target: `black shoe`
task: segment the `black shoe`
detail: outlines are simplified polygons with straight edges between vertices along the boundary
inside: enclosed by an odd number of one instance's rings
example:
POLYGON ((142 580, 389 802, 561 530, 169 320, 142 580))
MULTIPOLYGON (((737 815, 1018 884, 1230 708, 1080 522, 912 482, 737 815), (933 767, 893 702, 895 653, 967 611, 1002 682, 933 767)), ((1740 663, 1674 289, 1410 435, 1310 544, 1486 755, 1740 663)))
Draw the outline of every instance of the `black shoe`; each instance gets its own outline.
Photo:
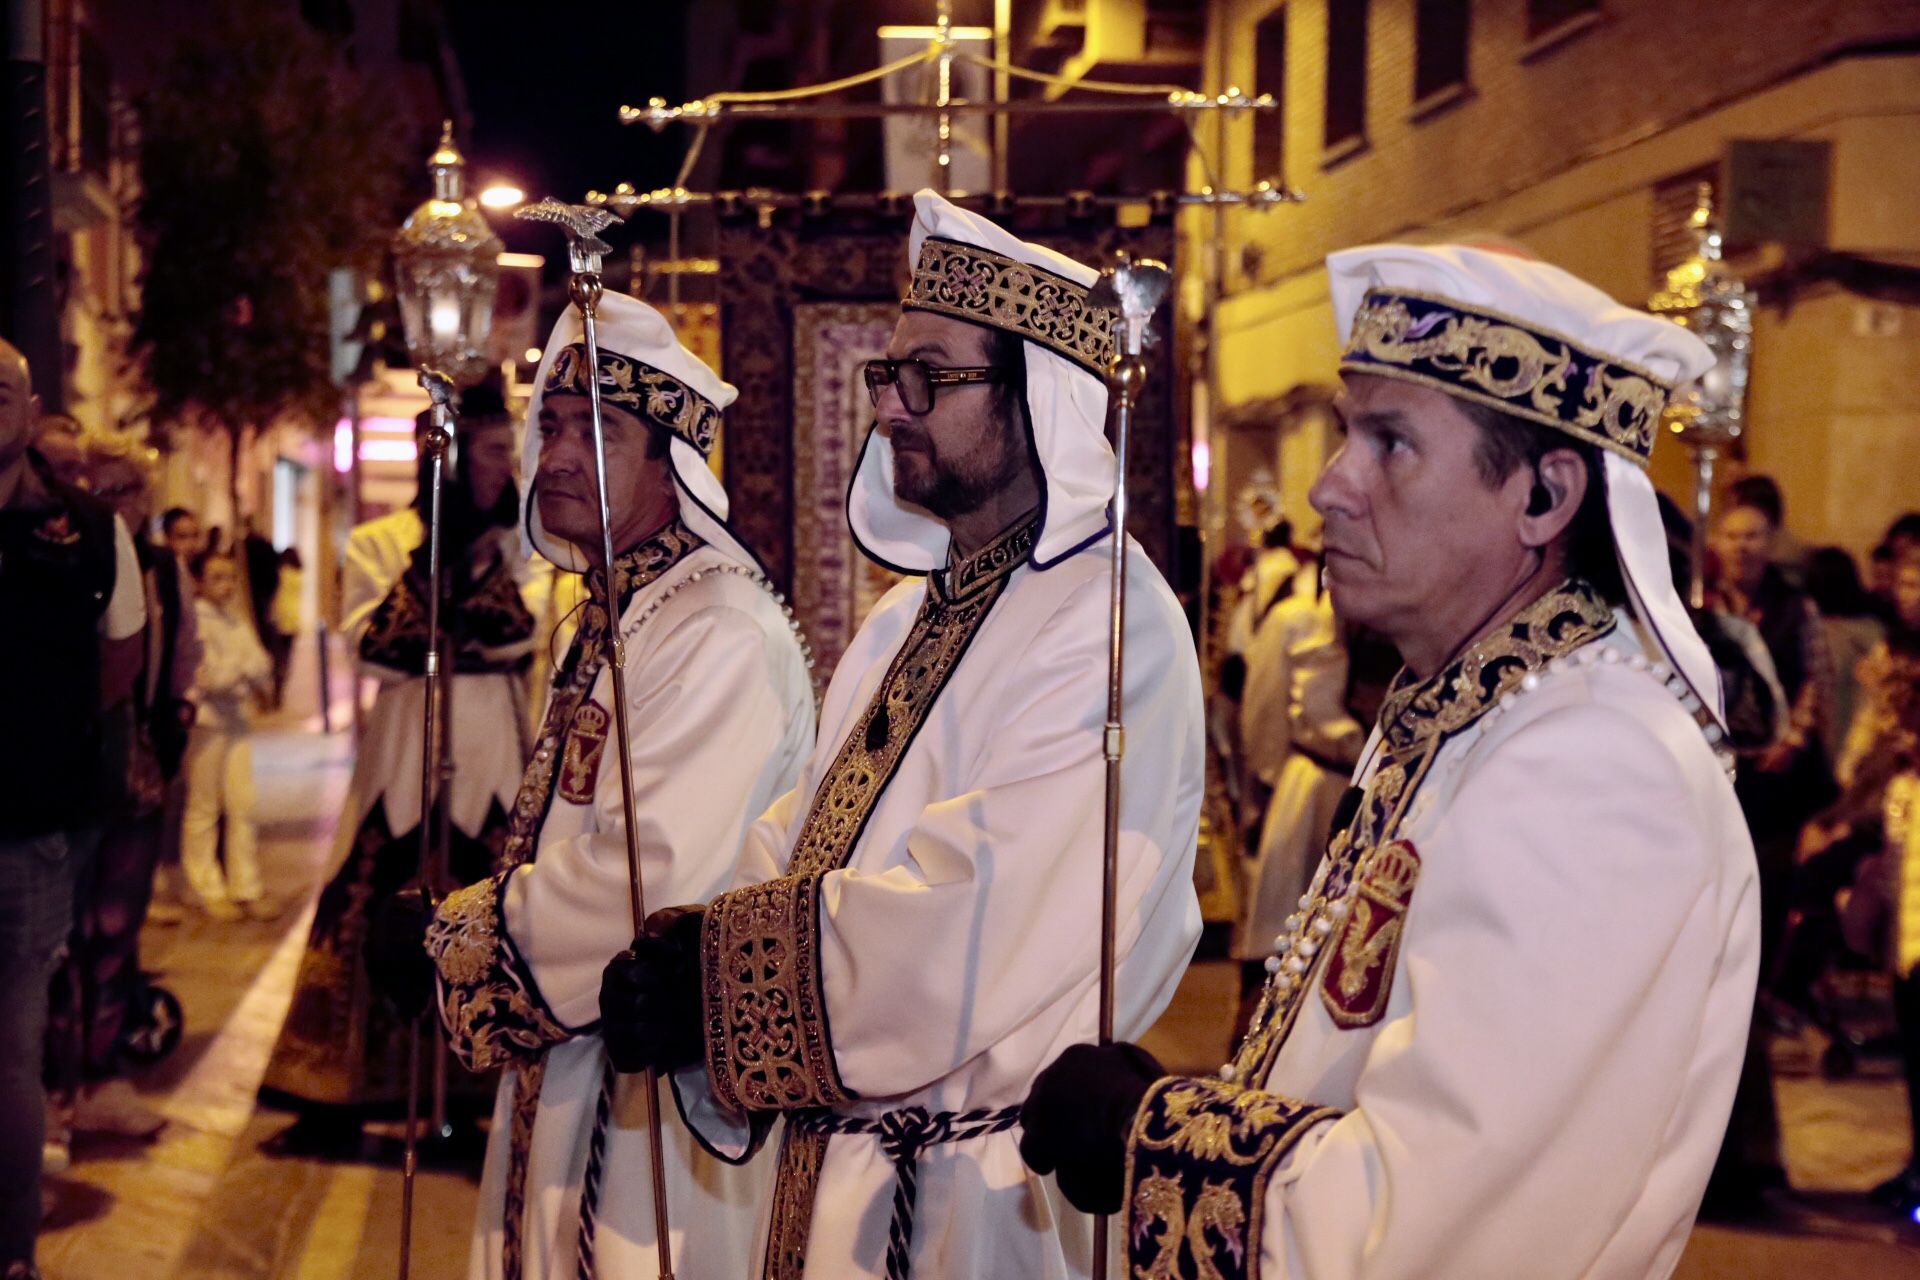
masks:
POLYGON ((308 1113, 302 1115, 289 1127, 260 1144, 261 1151, 268 1156, 332 1160, 358 1159, 363 1153, 364 1137, 358 1120, 330 1114, 308 1113))
POLYGON ((1911 1162, 1897 1174, 1875 1187, 1869 1194, 1871 1201, 1878 1206, 1910 1218, 1920 1206, 1920 1165, 1911 1162))

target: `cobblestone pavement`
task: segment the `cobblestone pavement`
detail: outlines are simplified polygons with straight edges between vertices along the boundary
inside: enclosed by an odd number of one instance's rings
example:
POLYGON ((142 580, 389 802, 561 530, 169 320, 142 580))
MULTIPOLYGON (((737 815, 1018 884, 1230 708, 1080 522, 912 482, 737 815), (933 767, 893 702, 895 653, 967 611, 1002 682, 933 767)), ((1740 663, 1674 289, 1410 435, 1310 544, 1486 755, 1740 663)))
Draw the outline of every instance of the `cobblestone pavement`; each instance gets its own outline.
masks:
MULTIPOLYGON (((333 814, 344 788, 351 752, 343 713, 330 736, 296 711, 261 731, 257 750, 263 868, 271 890, 291 904, 277 922, 149 926, 142 958, 185 1003, 187 1023, 183 1046, 137 1082, 144 1095, 170 1119, 155 1145, 81 1142, 71 1174, 50 1181, 52 1216, 41 1248, 48 1280, 389 1280, 396 1272, 400 1178, 394 1136, 376 1136, 366 1161, 330 1162, 268 1157, 259 1149, 290 1117, 257 1105, 255 1092, 288 1002, 315 890, 323 878, 333 814)), ((1920 1278, 1920 1230, 1905 1233, 1865 1209, 1857 1194, 1897 1168, 1906 1157, 1905 1095, 1885 1063, 1869 1060, 1856 1078, 1836 1085, 1806 1070, 1811 1053, 1789 1045, 1778 1090, 1790 1178, 1801 1193, 1789 1217, 1762 1228, 1699 1227, 1677 1273, 1684 1280, 1771 1280, 1788 1277, 1920 1278)), ((1224 1056, 1237 975, 1227 963, 1196 963, 1148 1044, 1174 1069, 1208 1070, 1224 1056)), ((468 1171, 427 1171, 420 1176, 413 1275, 425 1280, 464 1276, 475 1186, 468 1171)))

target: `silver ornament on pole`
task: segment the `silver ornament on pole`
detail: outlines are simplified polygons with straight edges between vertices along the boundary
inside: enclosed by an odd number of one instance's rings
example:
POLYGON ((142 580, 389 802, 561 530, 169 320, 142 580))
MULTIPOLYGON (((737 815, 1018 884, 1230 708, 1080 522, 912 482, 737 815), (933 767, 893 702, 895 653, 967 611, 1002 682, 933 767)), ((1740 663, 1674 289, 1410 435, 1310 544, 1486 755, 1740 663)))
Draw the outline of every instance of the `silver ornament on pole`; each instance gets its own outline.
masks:
MULTIPOLYGON (((393 240, 396 292, 408 351, 431 402, 430 423, 420 443, 426 457, 428 589, 422 733, 419 860, 415 879, 430 910, 447 874, 446 822, 434 823, 436 796, 444 819, 452 775, 450 727, 446 724, 441 625, 444 465, 455 438, 456 389, 477 383, 487 372, 486 344, 490 333, 501 243, 464 191, 464 160, 454 144, 450 119, 428 164, 434 194, 409 216, 393 240)), ((407 1099, 398 1277, 408 1280, 419 1138, 421 1015, 409 1026, 407 1099)), ((435 1038, 435 1117, 444 1129, 445 1045, 435 1038)))
POLYGON ((1711 186, 1700 183, 1689 225, 1696 245, 1692 253, 1667 273, 1663 287, 1651 297, 1648 309, 1683 326, 1707 343, 1717 362, 1704 376, 1673 394, 1662 420, 1688 448, 1694 461, 1695 484, 1689 603, 1696 609, 1705 607, 1705 552, 1716 463, 1743 433, 1745 400, 1752 352, 1753 319, 1757 300, 1753 292, 1724 262, 1721 233, 1714 222, 1711 186))
MULTIPOLYGON (((610 650, 606 660, 611 675, 616 747, 618 751, 631 921, 636 937, 646 918, 635 807, 624 669, 625 648, 620 629, 614 578, 615 555, 606 472, 606 448, 598 360, 597 309, 603 290, 601 277, 602 261, 612 250, 597 233, 624 221, 606 208, 565 203, 549 197, 516 211, 515 217, 558 225, 567 237, 569 261, 569 298, 580 314, 587 366, 603 568, 603 598, 610 650)), ((673 1270, 663 1142, 656 1072, 644 1072, 644 1103, 648 1129, 656 1246, 659 1280, 673 1280, 673 1270)))
MULTIPOLYGON (((1166 265, 1153 259, 1133 259, 1123 251, 1090 290, 1089 305, 1118 313, 1115 351, 1106 372, 1112 412, 1115 465, 1115 487, 1110 509, 1111 540, 1107 715, 1104 727, 1105 803, 1099 973, 1099 1044, 1111 1044, 1114 1038, 1117 913, 1122 787, 1121 767, 1125 746, 1124 709, 1124 639, 1127 538, 1126 534, 1128 445, 1133 410, 1145 385, 1148 371, 1143 352, 1150 338, 1152 315, 1171 289, 1172 275, 1166 265)), ((1104 1280, 1108 1270, 1109 1218, 1101 1214, 1094 1221, 1093 1279, 1104 1280)))

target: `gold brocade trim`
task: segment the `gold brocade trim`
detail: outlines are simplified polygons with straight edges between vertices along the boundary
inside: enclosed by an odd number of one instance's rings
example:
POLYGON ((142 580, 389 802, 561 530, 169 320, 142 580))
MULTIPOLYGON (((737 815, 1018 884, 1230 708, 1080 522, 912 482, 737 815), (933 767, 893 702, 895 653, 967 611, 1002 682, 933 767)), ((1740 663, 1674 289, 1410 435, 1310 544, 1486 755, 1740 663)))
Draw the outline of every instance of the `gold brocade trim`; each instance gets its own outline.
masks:
POLYGON ((1154 1084, 1136 1113, 1128 1141, 1122 1230, 1133 1280, 1182 1280, 1189 1275, 1221 1280, 1252 1280, 1259 1275, 1260 1239, 1266 1186, 1274 1170, 1313 1124, 1340 1116, 1340 1111, 1210 1079, 1167 1077, 1154 1084))
POLYGON ((546 1062, 544 1056, 520 1065, 516 1072, 510 1112, 509 1168, 503 1199, 502 1280, 521 1280, 523 1273, 526 1191, 532 1134, 543 1087, 546 1062))
MULTIPOLYGON (((582 620, 555 681, 539 733, 514 803, 505 848, 494 870, 508 870, 530 860, 554 794, 556 775, 577 713, 595 685, 605 659, 606 611, 600 604, 603 576, 596 571, 589 577, 590 599, 582 608, 582 620)), ((616 558, 616 582, 621 613, 636 593, 656 580, 705 543, 677 518, 630 551, 616 558)))
POLYGON ((1114 351, 1115 313, 1091 306, 1088 288, 1058 274, 982 247, 930 236, 924 241, 901 307, 945 314, 1002 329, 1053 351, 1101 377, 1114 351))
POLYGON ((818 956, 818 875, 784 877, 724 894, 709 906, 702 930, 702 971, 706 975, 705 1032, 708 1071, 718 1101, 733 1112, 776 1111, 843 1105, 853 1097, 839 1079, 828 1032, 818 956))
POLYGON ((1342 370, 1411 380, 1540 423, 1646 464, 1672 387, 1645 369, 1606 356, 1551 330, 1492 310, 1417 291, 1373 289, 1367 293, 1357 313, 1341 363, 1342 370))
MULTIPOLYGON (((442 616, 443 634, 451 648, 453 670, 457 674, 484 674, 511 670, 520 665, 534 629, 534 620, 526 608, 512 570, 503 559, 496 559, 476 582, 465 582, 457 572, 449 572, 442 616)), ((418 675, 424 672, 428 625, 424 583, 410 570, 402 574, 376 608, 358 647, 361 659, 397 671, 418 675)))
MULTIPOLYGON (((794 843, 785 877, 721 895, 708 906, 702 930, 702 976, 708 1077, 717 1100, 737 1111, 843 1105, 853 1098, 836 1073, 820 969, 818 890, 822 876, 847 864, 872 811, 971 642, 1031 547, 1035 518, 1031 515, 962 564, 972 568, 951 595, 937 574, 931 581, 909 633, 824 776, 794 843)), ((775 1227, 762 1268, 766 1280, 798 1280, 826 1134, 799 1141, 790 1129, 784 1142, 774 1195, 775 1227)))
POLYGON ((790 1125, 783 1130, 770 1209, 767 1248, 762 1275, 769 1280, 800 1280, 804 1271, 812 1217, 822 1165, 829 1136, 825 1131, 805 1130, 790 1125))
MULTIPOLYGON (((679 379, 642 362, 601 347, 599 354, 601 401, 620 406, 666 430, 695 448, 703 458, 709 456, 719 435, 723 412, 717 405, 679 379)), ((543 386, 543 394, 566 393, 589 395, 585 346, 577 342, 564 348, 556 357, 543 386)))
POLYGON ((426 949, 436 965, 440 1015, 452 1051, 465 1067, 477 1071, 537 1056, 549 1045, 569 1038, 570 1033, 545 1006, 533 978, 506 935, 500 914, 499 892, 510 871, 452 893, 443 902, 427 931, 426 949))
POLYGON ((1038 522, 1030 515, 971 555, 949 566, 932 580, 949 602, 963 600, 974 591, 999 579, 1031 556, 1038 522))
POLYGON ((1490 635, 1473 644, 1460 658, 1428 679, 1416 681, 1403 669, 1381 707, 1380 722, 1387 745, 1397 752, 1408 752, 1428 738, 1453 734, 1475 722, 1530 673, 1610 632, 1616 623, 1613 611, 1592 586, 1575 578, 1543 596, 1490 635))

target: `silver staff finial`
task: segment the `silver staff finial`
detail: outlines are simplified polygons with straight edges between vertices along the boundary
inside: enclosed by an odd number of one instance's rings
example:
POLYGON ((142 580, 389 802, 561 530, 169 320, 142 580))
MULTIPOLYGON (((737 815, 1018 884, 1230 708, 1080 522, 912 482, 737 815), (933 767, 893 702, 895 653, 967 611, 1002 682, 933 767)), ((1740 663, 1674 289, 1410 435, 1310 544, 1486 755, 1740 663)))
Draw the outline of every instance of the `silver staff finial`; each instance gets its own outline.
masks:
POLYGON ((1152 259, 1135 259, 1123 251, 1116 254, 1114 265, 1104 272, 1089 292, 1088 303, 1096 308, 1118 311, 1122 317, 1120 350, 1127 355, 1139 355, 1148 340, 1151 316, 1170 291, 1172 277, 1167 265, 1152 259))
POLYGON ((552 223, 561 227, 568 238, 570 268, 573 272, 599 274, 602 259, 611 252, 611 247, 597 234, 611 226, 622 224, 624 219, 603 206, 571 204, 546 196, 539 201, 516 210, 515 217, 525 220, 552 223))

